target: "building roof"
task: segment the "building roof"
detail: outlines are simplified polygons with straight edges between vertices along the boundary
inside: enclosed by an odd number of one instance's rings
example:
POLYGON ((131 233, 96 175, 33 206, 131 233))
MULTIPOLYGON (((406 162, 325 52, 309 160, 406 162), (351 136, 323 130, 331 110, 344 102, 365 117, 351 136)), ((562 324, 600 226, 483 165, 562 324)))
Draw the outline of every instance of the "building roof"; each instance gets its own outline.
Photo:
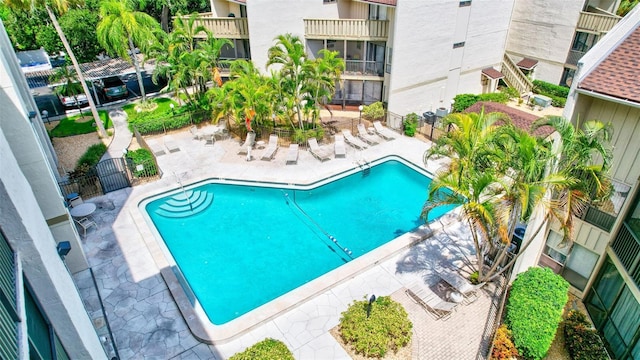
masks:
POLYGON ((625 39, 581 81, 578 85, 579 89, 590 91, 622 99, 640 103, 640 27, 637 28, 625 39))
POLYGON ((492 79, 499 79, 504 77, 504 75, 499 71, 491 67, 490 68, 486 68, 482 70, 482 74, 483 74, 492 79))
POLYGON ((538 63, 538 60, 536 60, 528 58, 524 58, 515 65, 518 66, 518 67, 526 70, 530 70, 534 68, 538 63))
MULTIPOLYGON (((504 104, 492 102, 478 102, 465 110, 465 112, 471 112, 480 113, 484 107, 484 113, 499 112, 508 115, 511 119, 514 125, 523 130, 530 132, 532 123, 541 117, 507 106, 504 104)), ((539 136, 546 137, 552 133, 553 129, 547 125, 543 127, 539 128, 531 134, 539 136)))

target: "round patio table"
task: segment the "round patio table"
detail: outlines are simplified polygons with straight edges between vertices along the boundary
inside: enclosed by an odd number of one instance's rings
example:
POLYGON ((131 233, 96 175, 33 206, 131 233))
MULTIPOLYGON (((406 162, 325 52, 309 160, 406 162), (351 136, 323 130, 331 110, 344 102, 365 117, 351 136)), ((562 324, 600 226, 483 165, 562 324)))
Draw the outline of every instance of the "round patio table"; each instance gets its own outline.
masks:
POLYGON ((96 205, 93 203, 83 203, 81 204, 76 206, 70 209, 70 213, 73 217, 80 218, 88 216, 92 214, 96 209, 96 205))

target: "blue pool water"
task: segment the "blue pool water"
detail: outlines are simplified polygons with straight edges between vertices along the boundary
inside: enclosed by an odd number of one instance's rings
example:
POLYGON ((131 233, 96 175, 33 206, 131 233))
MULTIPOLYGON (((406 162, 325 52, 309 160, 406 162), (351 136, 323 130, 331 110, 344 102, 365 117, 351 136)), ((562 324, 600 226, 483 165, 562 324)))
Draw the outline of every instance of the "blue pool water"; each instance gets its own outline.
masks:
MULTIPOLYGON (((384 244, 422 224, 419 215, 428 193, 430 178, 394 159, 372 167, 366 175, 359 172, 309 190, 209 183, 149 202, 146 206, 146 210, 193 292, 213 324, 222 325, 384 244)), ((430 214, 432 220, 451 209, 440 208, 430 214)))

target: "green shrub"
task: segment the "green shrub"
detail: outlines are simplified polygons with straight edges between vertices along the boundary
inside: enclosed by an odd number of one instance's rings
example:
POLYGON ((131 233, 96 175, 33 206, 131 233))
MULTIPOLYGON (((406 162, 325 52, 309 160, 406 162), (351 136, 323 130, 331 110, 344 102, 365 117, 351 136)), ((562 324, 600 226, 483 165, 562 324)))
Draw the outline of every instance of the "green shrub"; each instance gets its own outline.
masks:
POLYGON ((565 344, 573 360, 607 360, 609 358, 603 343, 596 330, 591 328, 590 324, 587 320, 586 315, 576 310, 571 310, 568 315, 565 321, 565 344))
POLYGON ((480 100, 478 95, 470 94, 460 94, 455 96, 454 101, 453 107, 455 112, 461 112, 465 110, 480 100))
POLYGON ((325 130, 321 127, 311 129, 307 129, 303 130, 298 128, 295 129, 292 138, 292 142, 300 144, 305 144, 309 138, 315 138, 319 141, 324 138, 325 130))
POLYGON ((495 93, 490 93, 482 94, 478 95, 478 101, 487 101, 501 103, 505 103, 509 101, 510 97, 508 94, 502 92, 499 92, 495 93))
POLYGON ((417 127, 419 121, 419 117, 420 116, 415 113, 411 113, 407 115, 406 115, 403 121, 403 124, 405 135, 412 137, 415 135, 417 127))
POLYGON ((364 119, 371 120, 378 120, 383 118, 385 114, 385 111, 382 102, 376 102, 374 103, 363 107, 362 115, 364 119))
POLYGON ((107 146, 102 143, 98 143, 100 144, 95 144, 89 147, 83 155, 79 159, 76 164, 76 171, 80 168, 90 168, 96 165, 107 150, 107 146))
POLYGON ((268 338, 260 342, 259 342, 248 348, 243 352, 234 354, 229 360, 294 360, 293 354, 291 352, 284 343, 278 340, 268 338))
POLYGON ((569 284, 561 276, 557 275, 547 268, 531 268, 525 272, 518 275, 512 286, 506 309, 506 323, 512 332, 516 347, 521 355, 533 359, 542 359, 547 352, 554 338, 558 325, 562 319, 563 308, 568 300, 568 292, 569 284))
POLYGON ((503 323, 496 331, 496 335, 493 346, 490 359, 493 360, 508 360, 518 356, 518 352, 513 343, 512 338, 511 332, 503 323))
POLYGON ((148 177, 157 175, 158 171, 151 152, 146 149, 142 148, 134 151, 129 151, 126 156, 129 161, 130 159, 130 166, 134 176, 137 177, 148 177), (137 170, 137 165, 143 165, 143 170, 137 170))
POLYGON ((351 345, 354 351, 367 357, 384 357, 390 349, 394 352, 410 343, 412 332, 412 325, 402 305, 392 300, 387 296, 380 296, 371 305, 369 318, 367 314, 370 303, 366 300, 353 302, 346 311, 341 314, 339 331, 342 338, 347 344, 351 345))
POLYGON ((539 80, 534 80, 533 83, 534 86, 533 91, 540 94, 551 97, 557 97, 567 99, 570 89, 568 87, 557 85, 539 80))
POLYGON ((510 87, 501 87, 499 90, 500 92, 505 94, 511 99, 515 99, 520 97, 520 94, 518 90, 514 88, 510 87))

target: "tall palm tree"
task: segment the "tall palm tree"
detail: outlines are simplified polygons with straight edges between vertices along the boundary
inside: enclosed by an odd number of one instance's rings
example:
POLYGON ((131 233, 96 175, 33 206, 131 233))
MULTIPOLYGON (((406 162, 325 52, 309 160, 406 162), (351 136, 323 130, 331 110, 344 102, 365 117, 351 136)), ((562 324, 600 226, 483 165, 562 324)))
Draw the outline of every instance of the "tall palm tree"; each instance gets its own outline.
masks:
POLYGON ((335 91, 336 85, 340 80, 341 74, 345 67, 344 60, 337 57, 339 53, 336 51, 329 51, 323 48, 320 52, 321 56, 313 61, 308 61, 306 65, 306 72, 309 76, 307 87, 308 87, 308 98, 307 105, 313 107, 314 120, 319 117, 319 112, 320 106, 324 106, 330 101, 335 91))
POLYGON ((146 94, 144 88, 139 61, 135 53, 138 47, 142 53, 146 51, 157 41, 156 37, 158 33, 162 32, 159 23, 152 17, 144 13, 134 10, 132 3, 125 0, 107 0, 101 3, 100 10, 100 15, 101 19, 96 29, 99 43, 111 54, 115 54, 133 63, 135 68, 143 102, 146 102, 146 94))
POLYGON ((5 4, 12 8, 32 10, 33 9, 43 7, 47 12, 55 29, 76 72, 79 81, 87 98, 100 137, 107 137, 108 135, 97 110, 96 106, 81 70, 79 64, 63 31, 59 24, 54 9, 59 14, 64 14, 68 9, 70 1, 64 0, 5 0, 5 4))
POLYGON ((58 95, 63 96, 72 96, 79 111, 82 117, 82 110, 80 104, 78 100, 78 95, 83 91, 82 86, 79 82, 75 72, 71 71, 70 66, 63 66, 58 68, 49 78, 50 83, 58 83, 62 82, 62 84, 54 88, 53 92, 58 95))

